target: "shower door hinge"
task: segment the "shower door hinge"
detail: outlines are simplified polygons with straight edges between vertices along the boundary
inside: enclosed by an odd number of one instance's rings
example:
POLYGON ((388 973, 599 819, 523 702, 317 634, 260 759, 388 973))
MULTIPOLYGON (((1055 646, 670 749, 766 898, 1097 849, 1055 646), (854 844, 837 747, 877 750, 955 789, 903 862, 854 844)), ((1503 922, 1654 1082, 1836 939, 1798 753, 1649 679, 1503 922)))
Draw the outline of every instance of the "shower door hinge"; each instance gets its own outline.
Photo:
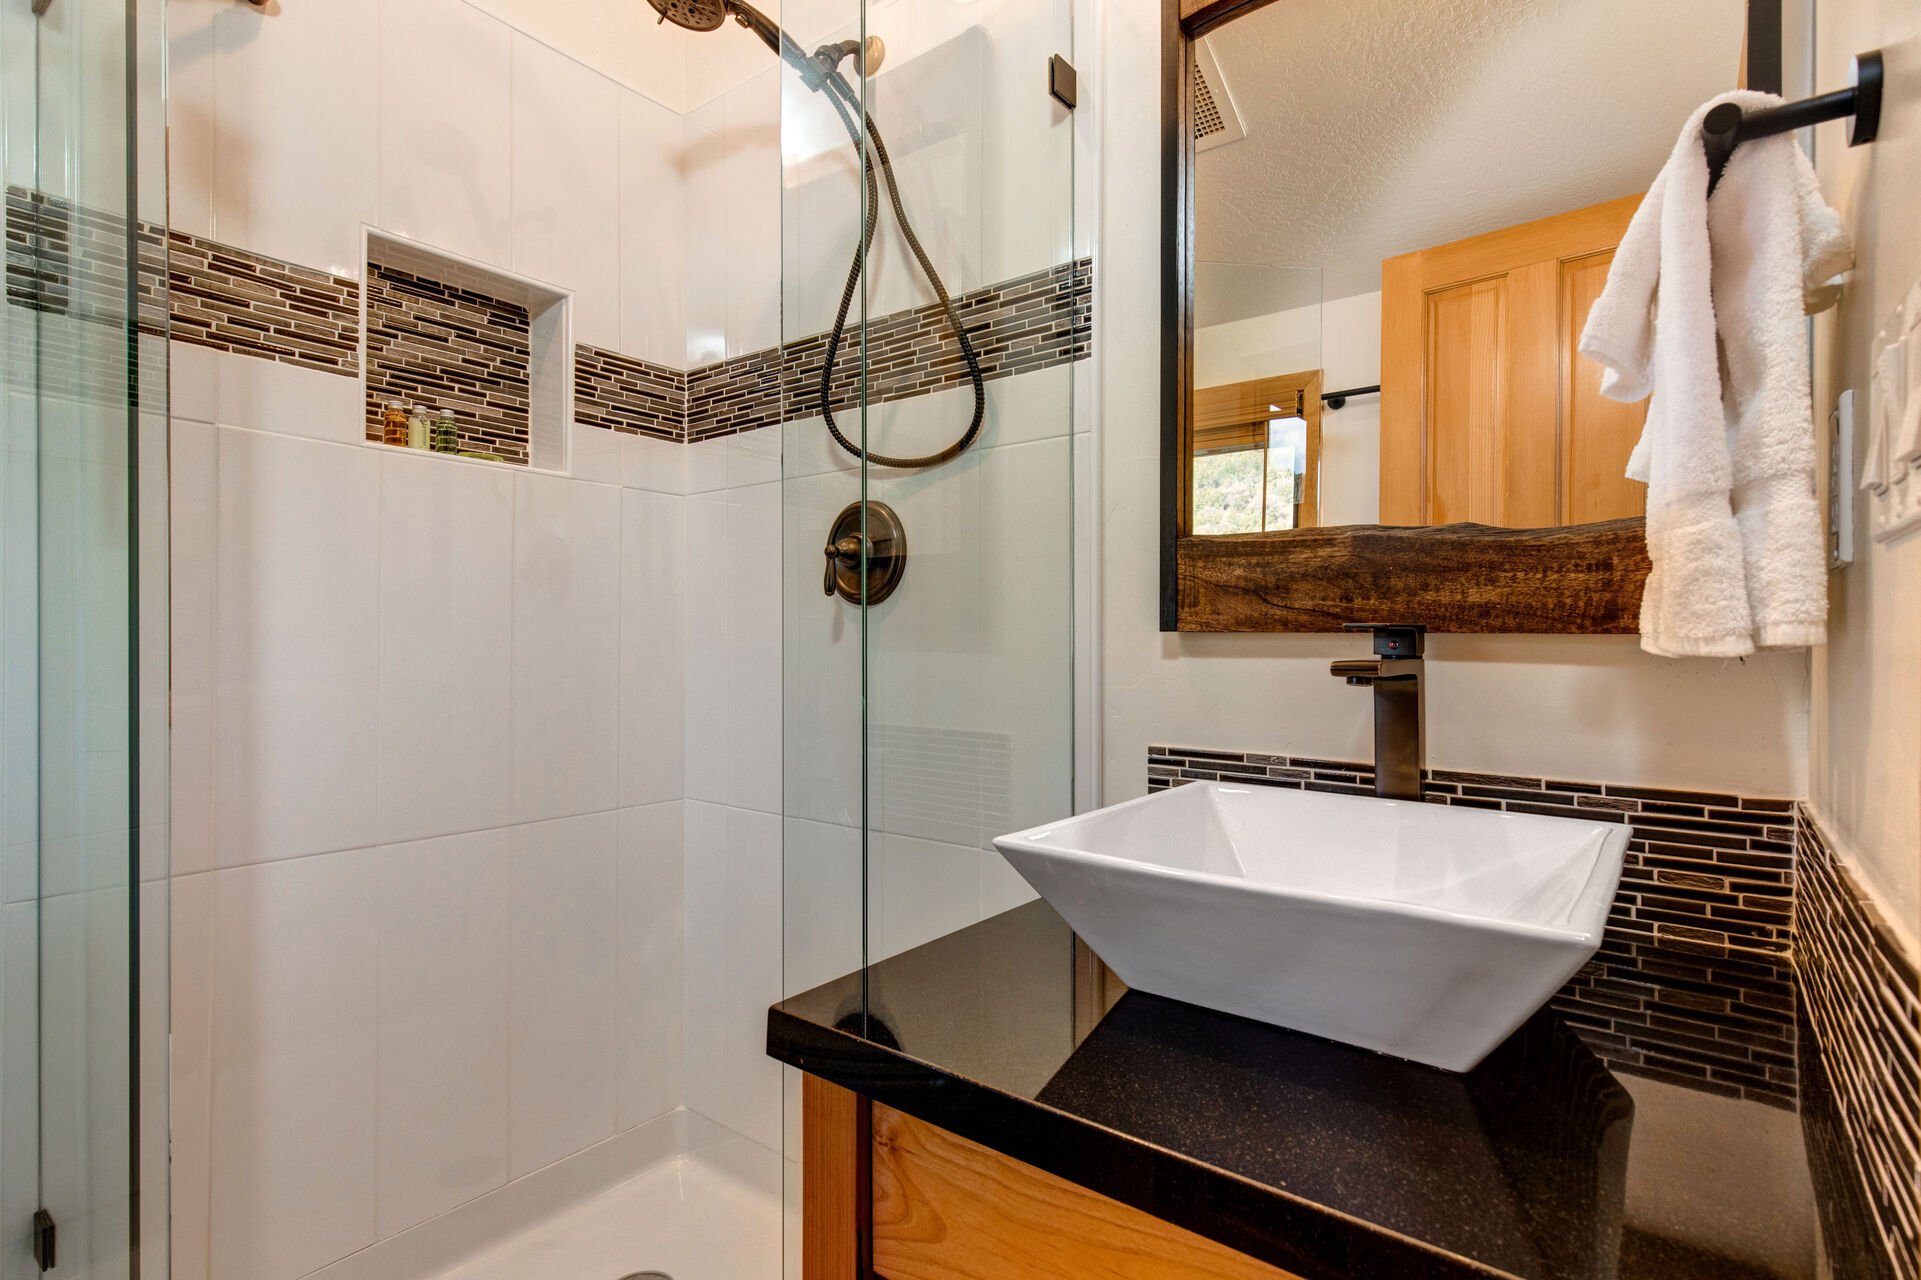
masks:
POLYGON ((53 0, 32 0, 32 11, 35 16, 44 16, 51 6, 53 0))
POLYGON ((1070 110, 1076 109, 1078 100, 1078 79, 1076 70, 1066 59, 1057 54, 1049 57, 1049 94, 1070 110))
POLYGON ((34 1259, 43 1273, 55 1269, 57 1258, 56 1248, 57 1238, 57 1227, 49 1211, 42 1208, 36 1210, 33 1218, 32 1241, 32 1251, 34 1259))

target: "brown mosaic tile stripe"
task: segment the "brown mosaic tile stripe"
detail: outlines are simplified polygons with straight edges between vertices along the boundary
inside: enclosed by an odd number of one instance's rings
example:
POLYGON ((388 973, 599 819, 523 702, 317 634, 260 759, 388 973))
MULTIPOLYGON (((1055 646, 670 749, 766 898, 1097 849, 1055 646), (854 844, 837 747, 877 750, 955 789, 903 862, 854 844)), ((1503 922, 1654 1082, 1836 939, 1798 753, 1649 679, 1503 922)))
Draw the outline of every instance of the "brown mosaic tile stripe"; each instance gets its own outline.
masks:
POLYGON ((375 262, 368 267, 366 359, 366 438, 381 441, 383 408, 391 401, 424 405, 437 415, 446 411, 454 416, 461 449, 493 452, 512 464, 527 464, 530 434, 531 321, 526 307, 375 262))
POLYGON ((170 320, 173 339, 244 355, 261 357, 320 371, 350 376, 358 373, 359 283, 350 278, 299 266, 175 231, 169 235, 170 320))
MULTIPOLYGON (((956 300, 956 309, 973 343, 985 380, 1006 378, 1086 358, 1092 346, 1092 261, 1085 258, 971 292, 956 300)), ((824 332, 689 372, 687 439, 701 441, 818 414, 819 385, 829 337, 824 332)), ((868 321, 865 376, 869 403, 892 402, 963 385, 969 380, 965 361, 937 303, 868 321)), ((837 414, 858 404, 863 374, 857 337, 844 341, 836 363, 832 394, 837 414)))
POLYGON ((688 404, 684 439, 690 442, 736 434, 783 422, 783 403, 781 391, 781 349, 771 348, 689 371, 687 378, 688 404))
POLYGON ((1839 1135, 1845 1137, 1845 1155, 1896 1276, 1909 1280, 1921 1273, 1921 1188, 1917 1187, 1917 1162, 1921 1160, 1921 976, 1865 891, 1837 858, 1821 830, 1803 808, 1799 815, 1801 885, 1795 912, 1796 955, 1809 1022, 1818 1046, 1839 1135))
POLYGON ((576 347, 574 420, 625 434, 644 435, 677 443, 684 438, 689 376, 683 371, 581 343, 576 347))
MULTIPOLYGON (((1735 795, 1430 769, 1424 791, 1430 803, 1630 823, 1631 836, 1604 943, 1595 957, 1555 998, 1553 1004, 1611 1066, 1703 1090, 1793 1108, 1796 1099, 1795 984, 1789 957, 1794 870, 1792 802, 1735 795)), ((1150 747, 1148 762, 1150 792, 1196 780, 1217 780, 1371 796, 1373 767, 1361 763, 1180 747, 1150 747)))
POLYGON ((139 353, 130 351, 126 339, 130 251, 133 255, 135 302, 141 333, 164 334, 167 292, 165 234, 147 223, 130 226, 124 213, 107 213, 19 186, 7 186, 5 194, 5 278, 7 303, 65 322, 8 326, 3 356, 11 381, 34 380, 43 395, 71 402, 124 404, 130 386, 144 409, 164 404, 164 379, 140 377, 139 353))
MULTIPOLYGON (((359 374, 359 282, 176 231, 142 250, 148 329, 186 342, 345 376, 359 374)), ((819 334, 684 373, 583 344, 576 348, 576 420, 615 431, 690 441, 741 433, 815 412, 827 335, 819 334)), ((1092 345, 1092 261, 1084 258, 970 292, 955 301, 985 377, 991 381, 1086 358, 1092 345)), ((869 321, 865 375, 870 403, 895 401, 963 385, 968 372, 939 307, 931 304, 869 321)), ((22 306, 69 305, 73 290, 87 291, 90 282, 49 266, 47 253, 28 244, 65 245, 81 222, 63 203, 16 188, 8 189, 8 298, 22 306)), ((851 406, 860 394, 863 372, 858 355, 845 349, 836 369, 833 393, 837 405, 851 406)), ((472 441, 502 453, 502 437, 472 441)), ((101 279, 101 289, 124 287, 124 279, 101 279)), ((491 423, 473 426, 484 435, 491 423)))

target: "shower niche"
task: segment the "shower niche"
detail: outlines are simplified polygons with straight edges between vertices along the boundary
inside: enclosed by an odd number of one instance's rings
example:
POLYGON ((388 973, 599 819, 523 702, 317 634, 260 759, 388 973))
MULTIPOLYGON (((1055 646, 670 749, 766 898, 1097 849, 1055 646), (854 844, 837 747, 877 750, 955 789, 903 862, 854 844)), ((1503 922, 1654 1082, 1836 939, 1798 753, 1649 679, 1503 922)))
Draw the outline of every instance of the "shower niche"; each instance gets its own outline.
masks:
POLYGON ((366 229, 360 330, 365 437, 372 443, 388 443, 385 415, 389 406, 425 407, 431 420, 452 419, 454 439, 442 453, 561 473, 567 469, 567 425, 572 419, 574 353, 571 338, 571 294, 384 231, 366 229))

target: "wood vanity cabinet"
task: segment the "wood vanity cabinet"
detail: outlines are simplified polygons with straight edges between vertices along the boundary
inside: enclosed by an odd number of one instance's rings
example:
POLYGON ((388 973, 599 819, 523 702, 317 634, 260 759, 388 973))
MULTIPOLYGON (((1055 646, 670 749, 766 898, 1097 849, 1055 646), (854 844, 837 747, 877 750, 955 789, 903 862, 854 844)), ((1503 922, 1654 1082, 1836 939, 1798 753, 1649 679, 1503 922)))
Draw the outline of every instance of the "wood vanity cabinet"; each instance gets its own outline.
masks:
POLYGON ((803 1280, 1087 1280, 1299 1280, 1292 1275, 1140 1211, 808 1075, 803 1079, 803 1280), (863 1257, 863 1225, 871 1245, 871 1259, 863 1257))

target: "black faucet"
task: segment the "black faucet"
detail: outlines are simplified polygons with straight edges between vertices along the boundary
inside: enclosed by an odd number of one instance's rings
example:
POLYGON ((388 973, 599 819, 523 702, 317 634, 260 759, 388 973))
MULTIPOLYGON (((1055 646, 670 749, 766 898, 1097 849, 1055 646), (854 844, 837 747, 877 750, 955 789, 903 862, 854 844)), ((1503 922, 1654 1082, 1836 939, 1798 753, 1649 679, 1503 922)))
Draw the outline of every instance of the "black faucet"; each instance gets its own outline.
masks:
POLYGON ((1344 678, 1349 685, 1373 687, 1374 705, 1376 796, 1393 799, 1421 800, 1424 763, 1423 662, 1425 626, 1417 624, 1348 623, 1343 630, 1372 632, 1375 658, 1333 661, 1331 674, 1344 678))

